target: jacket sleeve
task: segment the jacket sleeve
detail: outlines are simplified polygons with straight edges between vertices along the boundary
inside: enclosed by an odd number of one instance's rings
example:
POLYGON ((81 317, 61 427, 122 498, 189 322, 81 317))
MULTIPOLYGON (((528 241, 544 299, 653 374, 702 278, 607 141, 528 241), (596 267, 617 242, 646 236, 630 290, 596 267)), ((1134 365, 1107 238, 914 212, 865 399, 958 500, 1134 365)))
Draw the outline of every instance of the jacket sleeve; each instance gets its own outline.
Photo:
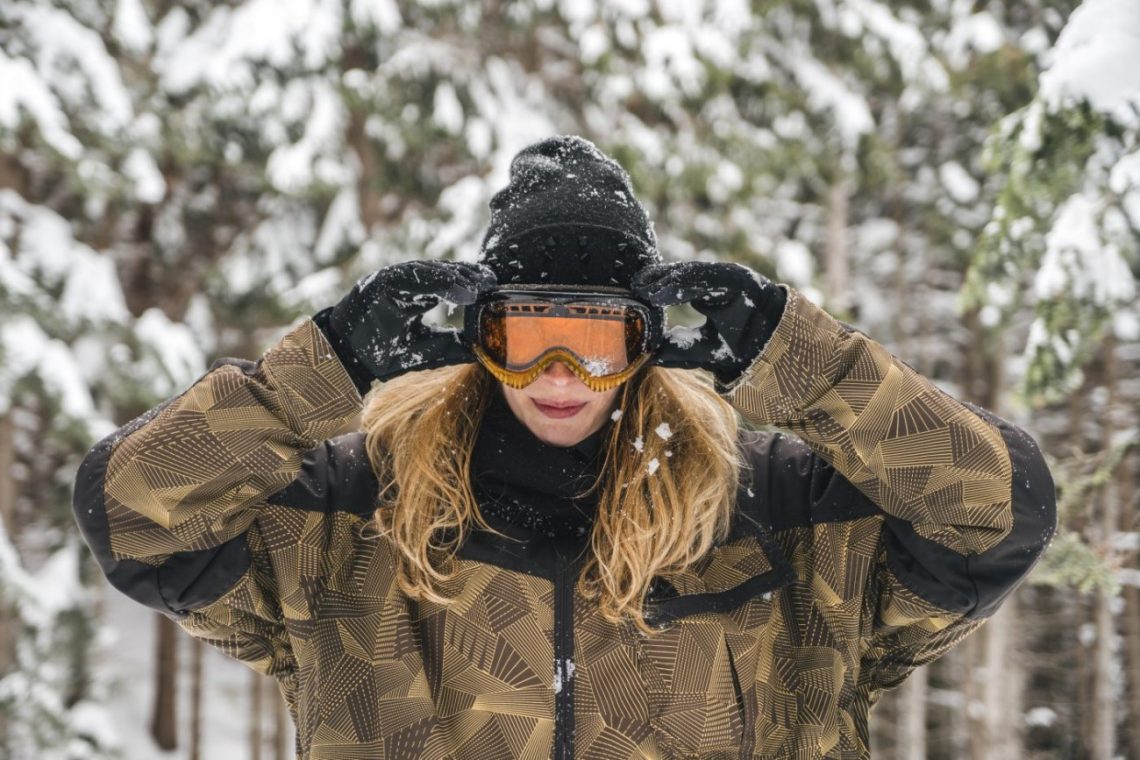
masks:
POLYGON ((806 522, 817 524, 864 514, 878 515, 881 522, 873 564, 863 582, 865 625, 859 626, 864 674, 877 687, 893 685, 917 666, 936 658, 988 617, 1029 572, 1055 532, 1056 516, 1054 484, 1037 444, 1023 430, 981 408, 954 399, 866 335, 838 321, 789 286, 787 305, 774 333, 753 366, 724 393, 750 422, 787 429, 807 444, 799 455, 780 454, 785 460, 770 469, 774 478, 797 472, 799 484, 783 485, 783 495, 809 511, 806 522))
MULTIPOLYGON (((283 623, 281 575, 265 548, 272 542, 282 543, 300 528, 271 518, 270 497, 303 478, 310 492, 327 493, 330 448, 320 444, 346 426, 360 411, 362 398, 317 325, 308 319, 288 332, 258 362, 221 358, 187 390, 128 423, 95 445, 79 466, 72 504, 81 532, 111 584, 130 597, 171 617, 183 628, 263 673, 278 674, 294 666, 283 623)), ((304 512, 293 521, 305 524, 304 512)))

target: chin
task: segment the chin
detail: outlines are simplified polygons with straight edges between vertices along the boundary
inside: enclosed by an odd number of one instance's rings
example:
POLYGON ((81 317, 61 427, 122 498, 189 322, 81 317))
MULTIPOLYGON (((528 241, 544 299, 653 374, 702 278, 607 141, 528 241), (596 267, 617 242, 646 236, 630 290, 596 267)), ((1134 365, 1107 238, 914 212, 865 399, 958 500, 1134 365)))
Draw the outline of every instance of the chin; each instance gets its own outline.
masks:
POLYGON ((547 444, 566 447, 575 445, 587 437, 589 433, 583 429, 583 425, 579 424, 572 425, 553 423, 542 421, 541 423, 528 425, 532 432, 542 441, 547 444))

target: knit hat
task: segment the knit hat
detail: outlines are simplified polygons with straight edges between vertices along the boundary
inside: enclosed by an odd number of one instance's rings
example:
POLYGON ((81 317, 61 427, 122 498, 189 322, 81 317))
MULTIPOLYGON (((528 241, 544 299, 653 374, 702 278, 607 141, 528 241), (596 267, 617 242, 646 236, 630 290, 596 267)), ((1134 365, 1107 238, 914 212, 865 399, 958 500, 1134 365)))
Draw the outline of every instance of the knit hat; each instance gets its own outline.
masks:
POLYGON ((491 199, 491 218, 479 259, 494 271, 500 283, 590 285, 629 288, 634 273, 648 264, 660 262, 654 231, 643 206, 635 199, 627 172, 592 143, 577 136, 553 136, 521 150, 511 161, 509 184, 491 199))

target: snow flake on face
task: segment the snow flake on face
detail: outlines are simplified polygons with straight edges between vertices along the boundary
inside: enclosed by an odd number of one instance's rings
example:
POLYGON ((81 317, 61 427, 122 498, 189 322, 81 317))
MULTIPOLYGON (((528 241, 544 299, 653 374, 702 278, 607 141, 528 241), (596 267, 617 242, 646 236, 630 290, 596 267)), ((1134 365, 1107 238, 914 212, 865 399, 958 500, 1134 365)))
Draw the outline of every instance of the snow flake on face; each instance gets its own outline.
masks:
POLYGON ((664 440, 668 440, 672 437, 673 433, 671 430, 670 426, 667 422, 663 422, 654 429, 657 436, 664 440))

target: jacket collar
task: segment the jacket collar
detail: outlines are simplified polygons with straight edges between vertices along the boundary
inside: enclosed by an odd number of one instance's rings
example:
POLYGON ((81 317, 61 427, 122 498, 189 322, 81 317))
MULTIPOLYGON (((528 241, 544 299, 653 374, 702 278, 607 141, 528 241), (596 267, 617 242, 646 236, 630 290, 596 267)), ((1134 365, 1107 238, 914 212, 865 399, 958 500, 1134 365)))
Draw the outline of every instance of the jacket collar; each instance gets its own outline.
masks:
MULTIPOLYGON (((612 422, 574 447, 554 447, 540 441, 513 414, 501 393, 494 393, 485 413, 472 460, 472 484, 485 518, 496 532, 475 529, 457 552, 460 558, 482 562, 554 581, 557 576, 575 577, 587 553, 591 526, 597 507, 596 493, 575 497, 593 484, 612 422)), ((792 582, 795 573, 774 538, 764 484, 754 483, 755 469, 745 468, 737 494, 732 528, 729 537, 686 571, 656 578, 646 604, 652 619, 663 622, 706 611, 726 611, 792 582)))

